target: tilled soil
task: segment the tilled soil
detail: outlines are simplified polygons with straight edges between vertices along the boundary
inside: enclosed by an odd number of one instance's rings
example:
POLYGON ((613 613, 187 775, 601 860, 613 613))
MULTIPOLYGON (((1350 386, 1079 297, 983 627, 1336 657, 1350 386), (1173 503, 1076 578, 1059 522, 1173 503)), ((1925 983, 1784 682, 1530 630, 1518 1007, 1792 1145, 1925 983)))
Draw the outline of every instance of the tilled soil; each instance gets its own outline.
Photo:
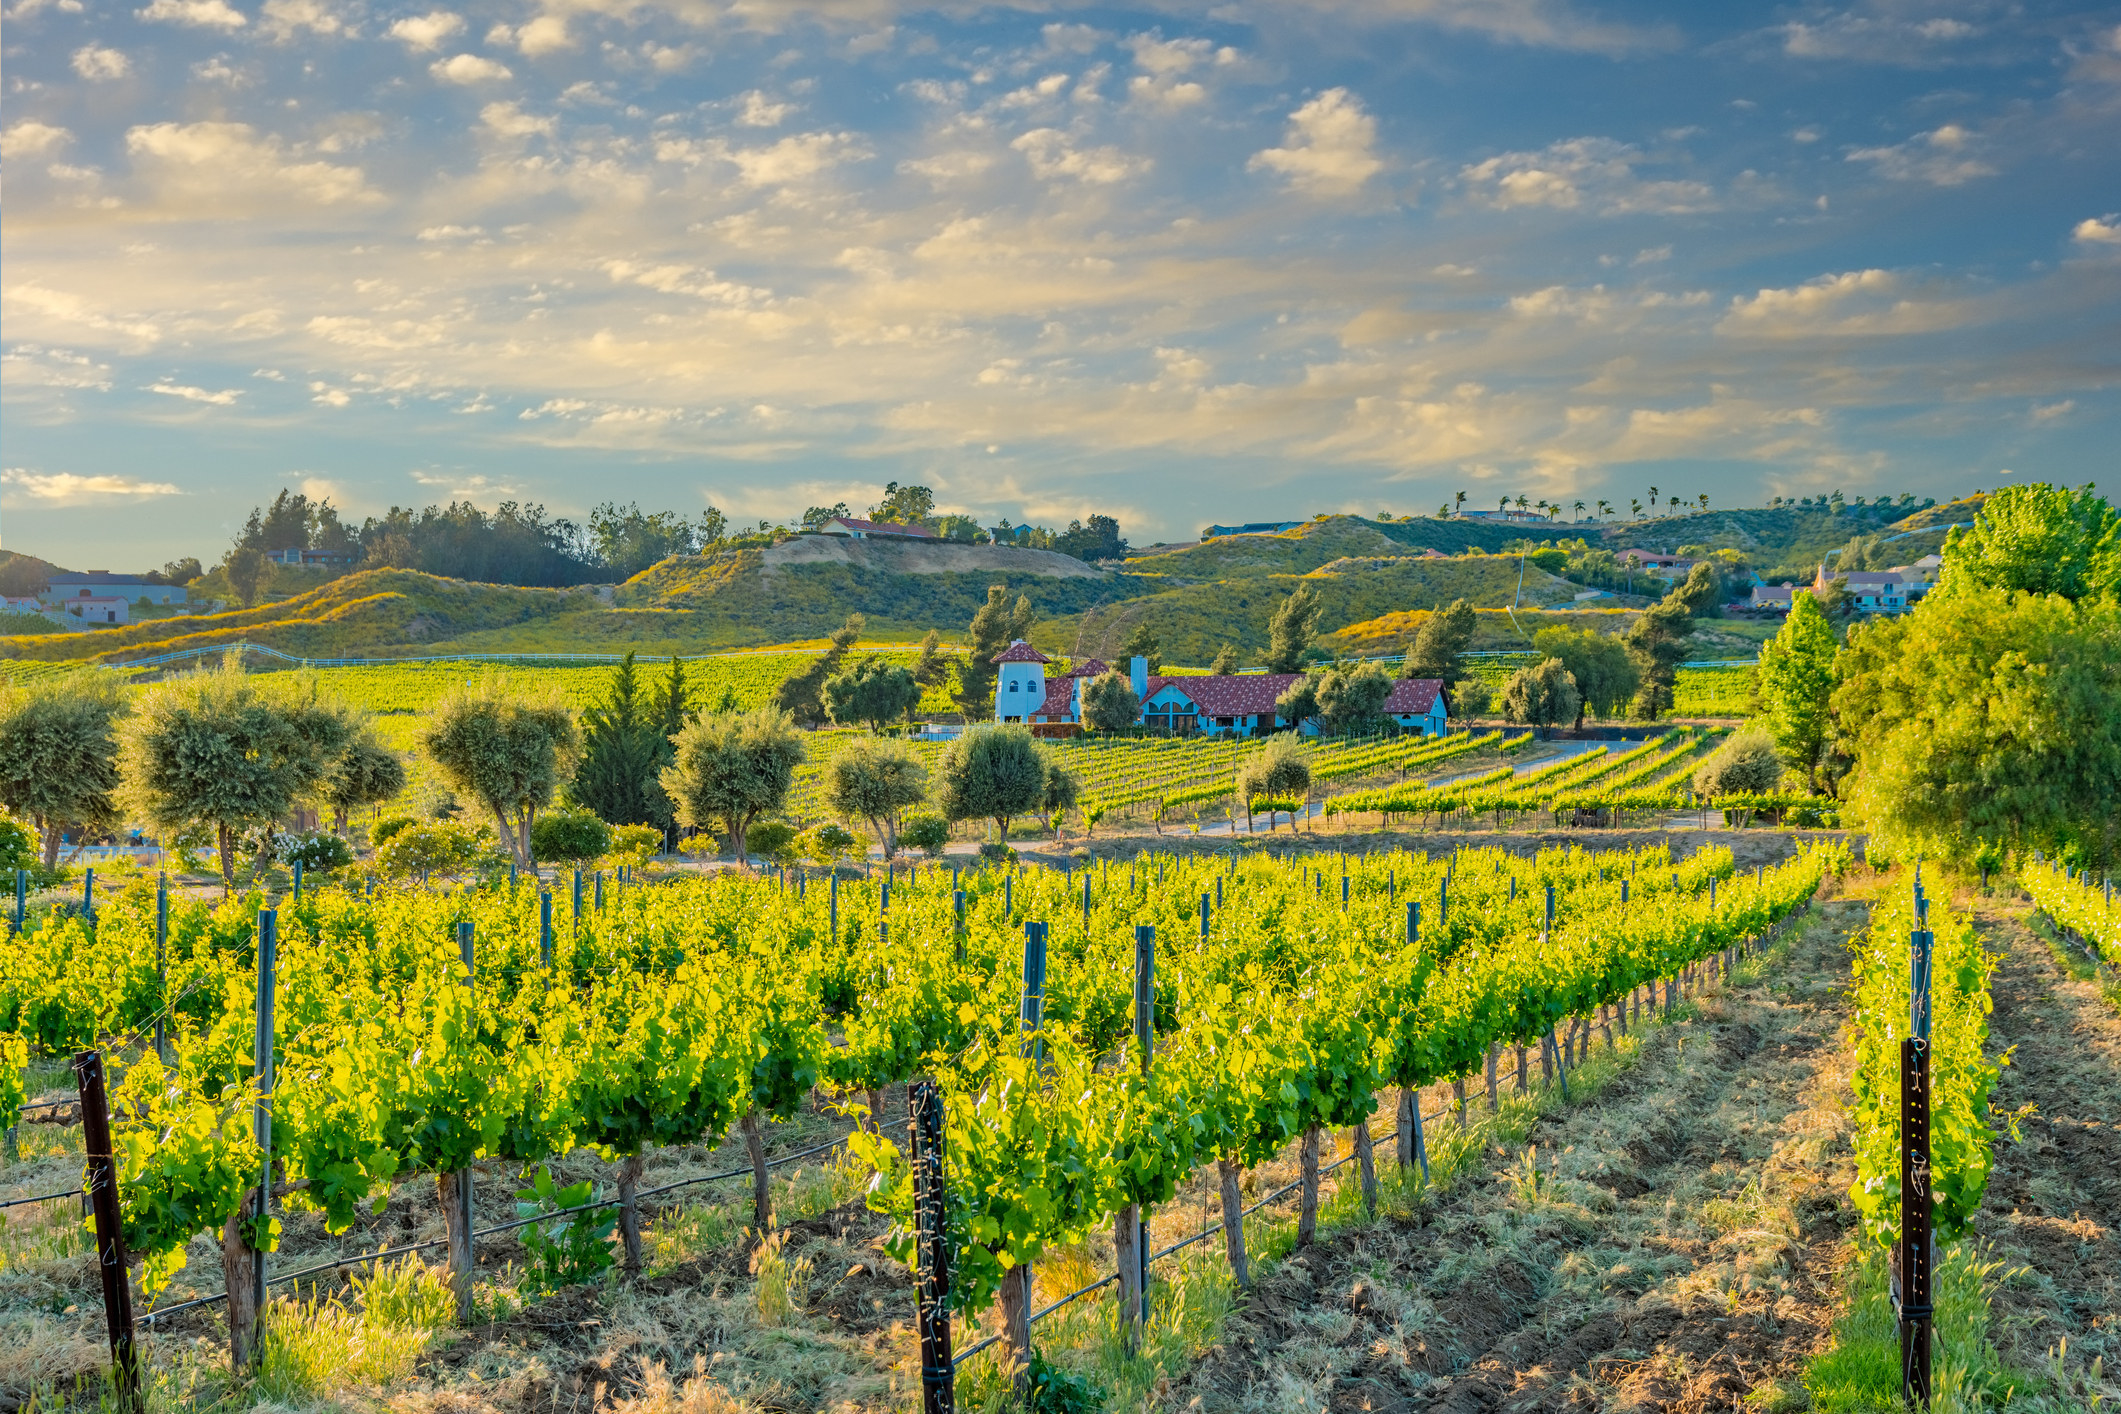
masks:
POLYGON ((1977 919, 1999 964, 1992 980, 1991 1052, 2010 1052, 1992 1099, 2000 1112, 2032 1111, 2020 1120, 2018 1143, 1999 1133, 1990 1184, 1977 1226, 2008 1270, 1995 1299, 1992 1331, 2004 1356, 2023 1369, 2050 1369, 2049 1353, 2068 1343, 2062 1366, 2081 1371, 2102 1355, 2105 1369, 2121 1376, 2121 1018, 2092 982, 2073 980, 2058 967, 2046 944, 2028 929, 2022 904, 1990 904, 1977 907, 1977 919))
POLYGON ((1522 1148, 1490 1148, 1480 1172, 1414 1214, 1340 1232, 1279 1265, 1251 1294, 1172 1404, 1214 1410, 1726 1410, 1755 1391, 1793 1389, 1805 1360, 1828 1339, 1851 1172, 1843 1106, 1848 932, 1863 922, 1863 905, 1827 903, 1754 984, 1710 992, 1693 1018, 1644 1032, 1641 1051, 1588 1100, 1547 1112, 1522 1148))

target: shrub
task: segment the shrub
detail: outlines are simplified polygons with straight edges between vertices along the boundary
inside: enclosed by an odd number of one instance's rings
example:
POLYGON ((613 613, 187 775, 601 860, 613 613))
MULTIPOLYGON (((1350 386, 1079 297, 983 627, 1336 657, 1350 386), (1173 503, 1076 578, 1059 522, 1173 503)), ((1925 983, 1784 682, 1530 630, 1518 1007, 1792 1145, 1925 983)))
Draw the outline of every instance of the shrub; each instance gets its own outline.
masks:
POLYGON ((376 865, 388 877, 402 879, 418 878, 424 880, 435 874, 453 878, 469 873, 484 863, 490 852, 483 834, 459 822, 445 820, 412 824, 393 833, 377 851, 376 865))
POLYGON ((559 863, 578 863, 601 857, 614 849, 612 827, 588 810, 572 809, 547 813, 536 820, 531 832, 532 855, 536 860, 559 863))
POLYGON ((796 839, 796 847, 802 856, 824 867, 832 867, 851 855, 862 843, 843 827, 833 823, 827 823, 806 831, 796 839))
POLYGON ((938 815, 923 812, 909 816, 901 829, 900 839, 907 847, 920 850, 931 857, 941 857, 949 841, 949 825, 938 815))
POLYGON ((1007 864, 1019 859, 1018 852, 1004 842, 998 841, 988 841, 980 845, 978 852, 979 857, 988 862, 998 864, 1007 864))
POLYGON ((375 823, 368 832, 371 846, 378 849, 395 834, 418 823, 414 817, 407 815, 396 815, 383 818, 375 823))
POLYGON ((305 871, 313 873, 328 873, 352 863, 355 855, 347 841, 335 834, 321 833, 293 834, 283 837, 278 850, 280 860, 291 866, 299 863, 305 871))
MULTIPOLYGON (((768 859, 783 865, 793 863, 798 856, 794 846, 799 834, 794 826, 783 820, 762 820, 754 823, 746 833, 745 844, 747 855, 768 859)), ((705 839, 703 835, 694 839, 705 839)))
POLYGON ((1779 785, 1784 768, 1774 737, 1765 725, 1756 722, 1747 725, 1727 740, 1697 767, 1693 776, 1693 786, 1697 796, 1707 800, 1726 795, 1770 793, 1779 785))
POLYGON ((661 851, 664 840, 663 830, 653 825, 633 824, 615 827, 606 855, 616 863, 639 865, 661 851))

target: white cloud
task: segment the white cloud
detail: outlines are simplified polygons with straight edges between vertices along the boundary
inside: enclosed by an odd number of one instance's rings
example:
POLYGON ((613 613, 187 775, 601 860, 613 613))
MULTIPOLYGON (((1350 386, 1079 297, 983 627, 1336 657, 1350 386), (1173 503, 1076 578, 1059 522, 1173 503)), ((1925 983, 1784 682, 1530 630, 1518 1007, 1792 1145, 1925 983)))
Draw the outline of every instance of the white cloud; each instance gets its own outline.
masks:
POLYGON ((555 120, 549 116, 540 116, 526 113, 513 101, 497 101, 483 106, 480 116, 482 124, 499 136, 517 138, 539 135, 551 136, 555 128, 555 120))
POLYGON ((1284 146, 1254 153, 1247 168, 1266 169, 1284 174, 1292 187, 1318 196, 1345 196, 1355 193, 1384 166, 1373 151, 1377 123, 1345 88, 1333 88, 1322 93, 1292 112, 1284 146))
POLYGON ((424 228, 418 232, 416 239, 428 242, 468 239, 483 236, 485 232, 481 226, 473 225, 446 224, 424 228))
POLYGON ((378 200, 359 167, 299 159, 288 152, 280 139, 241 123, 203 122, 190 124, 162 123, 131 128, 125 143, 136 165, 167 201, 187 210, 249 204, 271 207, 292 199, 328 206, 378 200))
POLYGON ((262 9, 263 31, 276 41, 290 39, 305 30, 324 36, 351 35, 355 32, 353 23, 322 0, 268 0, 262 9))
POLYGON ((2073 399, 2064 399, 2051 404, 2035 405, 2029 412, 2030 421, 2036 425, 2041 425, 2061 420, 2066 417, 2075 410, 2076 405, 2073 399))
POLYGON ((111 48, 89 45, 76 50, 72 57, 72 68, 81 77, 92 81, 124 78, 130 71, 130 61, 124 53, 111 48))
POLYGON ((68 129, 27 119, 0 132, 0 158, 9 159, 42 157, 73 141, 73 135, 68 129))
POLYGON ((564 50, 572 46, 565 16, 546 14, 537 17, 520 27, 516 35, 517 48, 526 56, 535 57, 564 50))
POLYGON ((1941 187, 1955 186, 1977 178, 1996 175, 1998 170, 1977 155, 1981 142, 1977 135, 1956 124, 1948 124, 1897 145, 1851 150, 1846 160, 1873 163, 1880 175, 1894 181, 1918 181, 1941 187))
POLYGON ((1025 133, 1012 142, 1011 147, 1023 154, 1036 176, 1043 180, 1066 178, 1092 184, 1109 184, 1119 182, 1147 171, 1152 165, 1150 159, 1131 155, 1113 145, 1076 149, 1066 134, 1052 128, 1038 128, 1025 133))
POLYGON ((421 16, 400 18, 389 27, 388 34, 416 52, 431 52, 466 28, 462 17, 452 12, 436 10, 421 16))
POLYGON ((439 60, 430 65, 430 73, 439 80, 464 85, 507 80, 513 77, 511 70, 498 61, 479 55, 460 53, 446 60, 439 60))
POLYGON ((1211 41, 1199 38, 1166 40, 1159 35, 1136 35, 1127 41, 1141 72, 1129 82, 1129 98, 1145 106, 1172 111, 1196 105, 1206 100, 1207 90, 1203 84, 1185 76, 1204 66, 1235 64, 1238 52, 1228 46, 1218 50, 1211 41))
POLYGON ((2080 223, 2073 229, 2072 236, 2075 241, 2085 244, 2121 245, 2121 214, 2109 213, 2100 218, 2088 218, 2080 223))
POLYGON ((214 391, 190 385, 183 385, 162 381, 147 386, 142 390, 183 400, 218 406, 232 406, 241 394, 240 390, 233 389, 214 391))
POLYGON ((792 103, 769 101, 760 90, 752 90, 741 95, 741 106, 736 118, 737 123, 745 127, 768 128, 777 126, 797 109, 792 103))
POLYGON ((223 0, 152 0, 151 4, 135 12, 139 18, 149 21, 175 23, 193 27, 231 29, 241 28, 247 24, 247 18, 223 0))
POLYGON ((739 149, 719 140, 699 141, 670 137, 657 142, 657 159, 692 166, 709 159, 735 164, 747 186, 783 186, 817 176, 844 162, 859 160, 870 155, 851 132, 792 134, 767 147, 739 149))
POLYGON ((80 475, 72 473, 42 473, 25 468, 11 467, 0 472, 0 483, 15 487, 27 498, 56 507, 81 505, 122 498, 153 497, 182 494, 180 488, 172 483, 144 481, 116 475, 80 475))
POLYGON ((333 387, 323 381, 315 381, 310 384, 312 402, 322 406, 337 408, 344 408, 351 403, 351 396, 346 390, 333 387))
POLYGON ((1965 302, 1910 293, 1899 275, 1879 268, 1820 276, 1800 286, 1762 289, 1754 297, 1737 296, 1716 329, 1721 334, 1777 339, 1819 336, 1838 337, 1886 336, 1933 332, 1964 324, 1970 312, 1965 302))
POLYGON ((1650 160, 1637 147, 1604 137, 1581 137, 1558 142, 1538 152, 1510 152, 1461 169, 1460 179, 1469 194, 1482 203, 1497 208, 1548 207, 1565 210, 1588 209, 1605 215, 1644 212, 1675 214, 1712 210, 1718 202, 1711 186, 1691 180, 1647 180, 1637 170, 1650 160))

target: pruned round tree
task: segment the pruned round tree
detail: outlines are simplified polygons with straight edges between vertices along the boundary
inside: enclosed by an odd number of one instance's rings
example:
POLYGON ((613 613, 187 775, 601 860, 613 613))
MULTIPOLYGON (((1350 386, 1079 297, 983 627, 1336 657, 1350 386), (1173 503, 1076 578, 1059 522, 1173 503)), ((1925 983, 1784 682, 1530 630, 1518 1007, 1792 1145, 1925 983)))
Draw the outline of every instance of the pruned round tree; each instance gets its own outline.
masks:
POLYGON ((829 808, 843 820, 866 822, 875 833, 887 860, 895 858, 898 842, 898 821, 902 812, 928 799, 928 772, 907 748, 892 742, 858 741, 835 756, 825 770, 825 798, 829 808))
POLYGON ((590 810, 577 808, 547 812, 536 820, 531 830, 531 845, 535 860, 542 862, 576 864, 599 858, 611 851, 613 835, 611 826, 590 810))
POLYGON ((300 680, 263 691, 231 656, 221 668, 181 674, 149 689, 122 730, 120 759, 125 793, 136 811, 160 831, 172 834, 200 826, 214 834, 226 891, 234 890, 234 854, 238 840, 251 831, 266 831, 290 814, 299 800, 314 796, 356 730, 353 714, 306 689, 300 680))
POLYGON ((1099 675, 1081 688, 1081 708, 1083 724, 1089 729, 1098 732, 1120 732, 1135 726, 1141 715, 1141 703, 1128 676, 1115 670, 1099 675))
POLYGON ((1575 680, 1558 658, 1547 658, 1537 664, 1518 669, 1505 684, 1502 699, 1503 716, 1509 721, 1549 729, 1556 725, 1574 720, 1578 714, 1581 698, 1575 680))
POLYGON ((115 674, 86 670, 20 684, 0 680, 0 804, 32 823, 37 831, 42 862, 47 870, 55 866, 62 835, 70 828, 98 834, 117 821, 115 794, 119 785, 117 724, 126 714, 125 700, 115 674))
POLYGON ((1780 782, 1785 766, 1771 732, 1763 723, 1751 722, 1727 739, 1695 769, 1691 781, 1697 796, 1709 801, 1723 796, 1771 793, 1780 782))
POLYGON ((788 713, 769 707, 750 712, 715 712, 696 717, 677 734, 674 762, 661 773, 662 786, 672 800, 681 824, 702 829, 720 828, 726 853, 741 859, 744 839, 754 818, 782 810, 806 751, 799 730, 788 713))
POLYGON ((912 669, 887 663, 879 657, 869 656, 845 672, 825 680, 822 691, 824 707, 831 720, 838 725, 866 724, 873 733, 886 724, 906 720, 918 705, 923 691, 912 669))
POLYGON ((378 740, 371 728, 360 727, 331 764, 318 797, 333 812, 335 834, 347 835, 353 811, 386 804, 405 788, 407 777, 402 759, 378 740))
POLYGON ((435 705, 420 741, 449 786, 478 800, 495 819, 503 846, 521 868, 532 868, 531 835, 538 813, 549 806, 572 770, 580 749, 580 738, 573 716, 554 688, 534 693, 519 690, 504 673, 489 673, 478 682, 456 689, 435 705))
POLYGON ((994 822, 1001 838, 1005 840, 1013 817, 1039 810, 1045 797, 1047 770, 1045 756, 1026 727, 1014 724, 986 724, 973 727, 945 747, 937 765, 937 802, 949 820, 983 819, 994 822))

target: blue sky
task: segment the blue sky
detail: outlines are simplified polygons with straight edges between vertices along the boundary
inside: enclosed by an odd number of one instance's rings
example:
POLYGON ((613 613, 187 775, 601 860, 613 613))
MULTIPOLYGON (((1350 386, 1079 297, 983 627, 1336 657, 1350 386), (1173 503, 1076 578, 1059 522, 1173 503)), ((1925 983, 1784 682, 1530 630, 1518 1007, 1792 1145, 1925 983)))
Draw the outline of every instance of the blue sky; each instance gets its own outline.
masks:
POLYGON ((217 557, 249 507, 285 484, 330 496, 354 519, 396 504, 523 499, 578 518, 602 500, 778 520, 900 480, 930 484, 941 508, 1050 523, 1108 510, 1137 542, 1194 535, 1203 523, 1336 510, 1426 512, 1457 493, 1625 503, 1651 486, 1728 505, 1829 490, 1947 495, 2016 478, 2091 481, 2114 462, 2121 293, 2121 8, 2016 2, 1720 7, 1515 0, 1248 0, 1121 9, 1051 3, 928 6, 885 0, 426 0, 10 0, 5 29, 1 512, 6 546, 85 568, 217 557))

